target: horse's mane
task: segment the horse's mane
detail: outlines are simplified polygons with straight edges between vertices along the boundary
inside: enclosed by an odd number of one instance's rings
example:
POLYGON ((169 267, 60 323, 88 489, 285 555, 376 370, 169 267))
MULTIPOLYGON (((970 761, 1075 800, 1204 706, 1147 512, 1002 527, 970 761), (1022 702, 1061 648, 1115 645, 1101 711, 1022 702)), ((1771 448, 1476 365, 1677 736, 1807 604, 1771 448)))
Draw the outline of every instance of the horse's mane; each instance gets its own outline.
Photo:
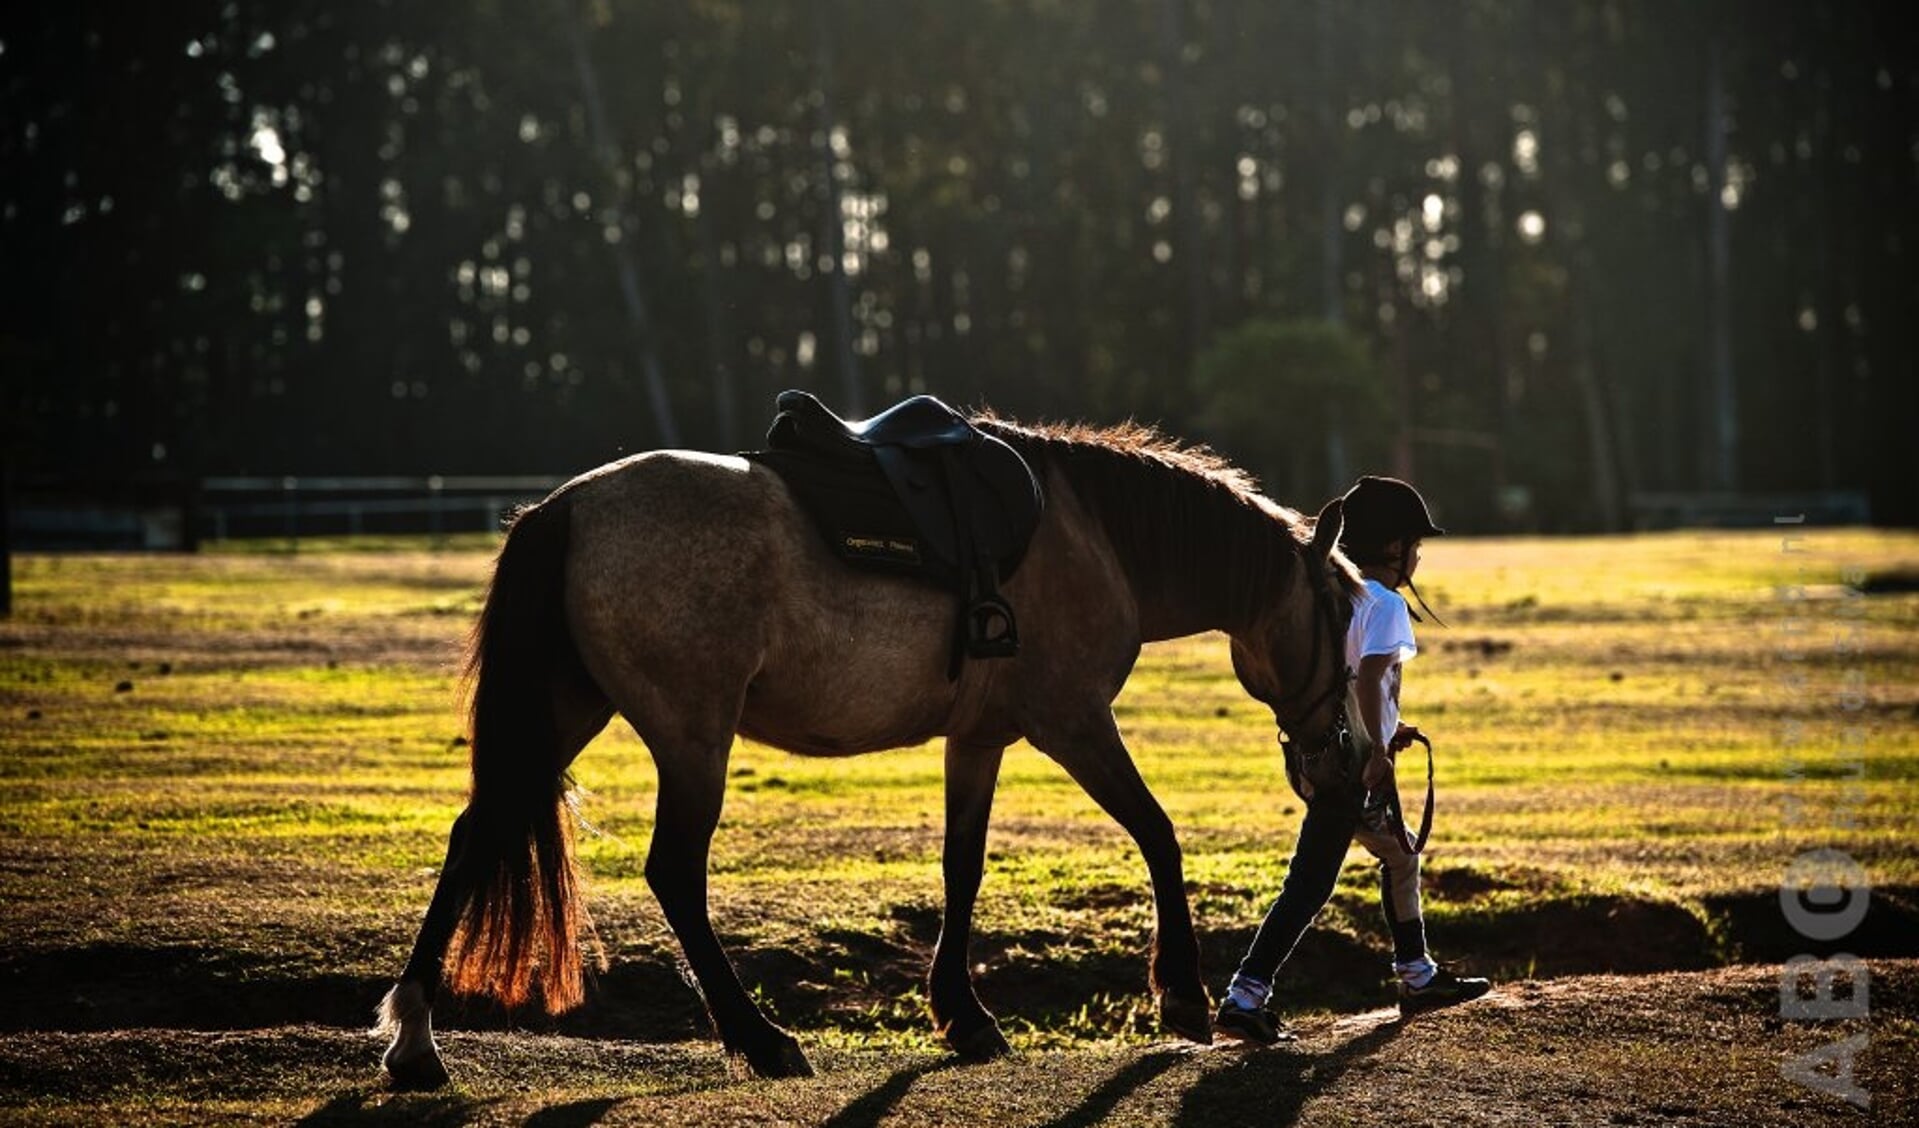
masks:
MULTIPOLYGON (((1207 447, 1182 443, 1135 421, 1104 427, 1073 423, 1027 423, 1006 419, 987 411, 973 417, 978 427, 1018 448, 1043 479, 1047 467, 1056 467, 1071 485, 1076 496, 1102 526, 1136 592, 1165 592, 1203 601, 1221 624, 1247 622, 1289 581, 1310 538, 1313 521, 1263 495, 1250 475, 1207 447)), ((1348 568, 1338 574, 1351 580, 1348 568)))

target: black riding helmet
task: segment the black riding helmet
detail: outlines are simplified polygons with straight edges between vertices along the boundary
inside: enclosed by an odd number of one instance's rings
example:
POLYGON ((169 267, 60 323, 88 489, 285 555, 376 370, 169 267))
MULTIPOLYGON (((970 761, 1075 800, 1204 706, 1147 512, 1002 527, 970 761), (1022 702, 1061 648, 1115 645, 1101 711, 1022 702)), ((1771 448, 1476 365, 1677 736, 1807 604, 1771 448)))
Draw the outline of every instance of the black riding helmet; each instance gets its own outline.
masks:
POLYGON ((1343 497, 1344 528, 1338 545, 1351 560, 1362 565, 1397 564, 1401 583, 1411 589, 1421 608, 1442 625, 1406 574, 1413 542, 1446 533, 1434 521, 1422 496, 1411 484, 1397 478, 1365 475, 1343 497), (1395 542, 1402 542, 1397 561, 1386 549, 1395 542))
POLYGON ((1385 562, 1382 555, 1387 545, 1398 540, 1415 540, 1444 534, 1445 530, 1436 525, 1423 498, 1411 484, 1396 478, 1366 475, 1344 494, 1344 530, 1339 544, 1350 559, 1364 563, 1385 562))

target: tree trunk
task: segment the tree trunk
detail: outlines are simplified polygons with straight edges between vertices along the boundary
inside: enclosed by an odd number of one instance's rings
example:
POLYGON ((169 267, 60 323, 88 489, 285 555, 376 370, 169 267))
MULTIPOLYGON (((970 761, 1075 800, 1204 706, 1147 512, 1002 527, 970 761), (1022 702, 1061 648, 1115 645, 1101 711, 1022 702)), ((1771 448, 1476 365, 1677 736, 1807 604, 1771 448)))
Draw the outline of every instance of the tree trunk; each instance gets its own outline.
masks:
POLYGON ((0 449, 0 618, 10 617, 12 610, 12 585, 10 522, 10 501, 8 467, 9 456, 4 449, 0 449))
MULTIPOLYGON (((1321 301, 1324 318, 1334 326, 1344 325, 1343 279, 1343 218, 1339 200, 1337 165, 1341 147, 1334 131, 1338 128, 1333 58, 1334 31, 1331 0, 1322 0, 1317 8, 1316 46, 1321 90, 1316 103, 1320 161, 1319 224, 1321 236, 1321 301)), ((1327 469, 1335 491, 1343 490, 1351 477, 1343 429, 1345 422, 1335 406, 1328 414, 1328 426, 1325 440, 1327 469)), ((1410 465, 1410 406, 1401 414, 1396 460, 1410 465)))
POLYGON ((1458 260, 1464 280, 1448 297, 1455 324, 1451 350, 1457 371, 1476 389, 1493 442, 1493 488, 1497 494, 1504 491, 1504 453, 1516 430, 1508 387, 1510 350, 1504 308, 1505 281, 1501 234, 1488 219, 1487 187, 1481 183, 1480 172, 1488 150, 1497 152, 1499 147, 1481 145, 1481 131, 1487 122, 1499 122, 1506 107, 1499 105, 1500 88, 1492 57, 1474 52, 1481 30, 1471 24, 1472 5, 1454 2, 1445 8, 1447 58, 1445 65, 1456 104, 1450 121, 1453 150, 1459 163, 1455 189, 1460 211, 1458 260))
POLYGON ((1709 173, 1707 303, 1708 331, 1707 416, 1704 479, 1709 489, 1731 491, 1739 486, 1738 463, 1739 426, 1730 323, 1730 239, 1728 211, 1722 196, 1727 183, 1727 146, 1725 116, 1724 50, 1716 29, 1707 33, 1706 150, 1709 173))
POLYGON ((1173 214, 1179 241, 1175 252, 1185 285, 1187 310, 1185 342, 1179 360, 1182 368, 1190 365, 1210 335, 1206 253, 1194 173, 1194 151, 1197 147, 1197 134, 1187 107, 1187 68, 1184 58, 1185 41, 1180 22, 1181 0, 1162 0, 1160 14, 1161 51, 1164 69, 1166 136, 1173 176, 1173 214))
POLYGON ((1880 87, 1873 75, 1883 70, 1897 77, 1907 63, 1899 53, 1901 17, 1890 10, 1864 7, 1844 10, 1869 25, 1860 41, 1878 46, 1878 64, 1854 67, 1851 82, 1868 84, 1862 94, 1875 111, 1867 115, 1861 144, 1862 216, 1872 216, 1876 237, 1865 240, 1860 286, 1868 383, 1867 467, 1872 521, 1882 526, 1919 527, 1919 461, 1912 458, 1912 423, 1919 406, 1919 383, 1913 379, 1911 337, 1906 328, 1919 304, 1919 274, 1912 259, 1919 244, 1919 222, 1912 211, 1914 169, 1909 154, 1915 127, 1913 102, 1896 79, 1889 87, 1880 87))
POLYGON ((711 208, 703 203, 696 220, 704 267, 701 276, 709 370, 711 374, 716 438, 719 450, 739 449, 739 405, 733 361, 733 334, 729 327, 719 248, 711 208))
POLYGON ((1587 437, 1591 470, 1592 498, 1602 531, 1615 533, 1622 527, 1618 469, 1607 396, 1603 387, 1602 367, 1596 359, 1591 298, 1588 288, 1577 279, 1591 275, 1590 255, 1580 252, 1568 294, 1572 335, 1571 376, 1578 391, 1587 437))
MULTIPOLYGON (((654 342, 654 332, 641 284, 641 270, 636 253, 625 239, 610 245, 614 256, 620 293, 637 346, 647 395, 662 447, 680 446, 680 434, 654 342)), ((610 134, 596 76, 577 11, 568 11, 563 19, 586 111, 594 152, 605 174, 605 189, 611 194, 617 183, 613 174, 619 160, 618 150, 610 134)))
POLYGON ((844 209, 832 139, 836 124, 830 92, 833 70, 830 4, 822 3, 815 5, 816 129, 819 140, 820 207, 819 236, 823 270, 830 294, 832 322, 830 332, 836 371, 841 387, 841 410, 856 416, 865 414, 860 376, 853 345, 850 295, 845 266, 844 209))
POLYGON ((1319 147, 1319 225, 1321 240, 1320 296, 1323 316, 1334 325, 1344 324, 1341 279, 1343 268, 1342 218, 1338 204, 1337 170, 1340 141, 1335 132, 1339 127, 1334 78, 1333 45, 1335 32, 1330 0, 1322 0, 1317 7, 1316 46, 1321 91, 1315 107, 1319 147))

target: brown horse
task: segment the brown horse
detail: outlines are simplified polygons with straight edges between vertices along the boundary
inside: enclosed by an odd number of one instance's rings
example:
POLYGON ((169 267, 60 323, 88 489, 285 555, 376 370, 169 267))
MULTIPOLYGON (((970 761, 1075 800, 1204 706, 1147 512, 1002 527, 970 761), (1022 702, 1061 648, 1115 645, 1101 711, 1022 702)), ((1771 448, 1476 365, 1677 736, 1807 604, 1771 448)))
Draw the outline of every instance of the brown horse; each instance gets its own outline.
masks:
POLYGON ((1150 876, 1157 922, 1148 975, 1165 1029, 1200 1043, 1211 1041, 1210 1013, 1173 825, 1136 770, 1110 708, 1145 642, 1223 630, 1241 683, 1293 735, 1317 740, 1344 722, 1343 639, 1358 578, 1335 546, 1342 522, 1337 499, 1311 522, 1259 495, 1245 476, 1220 459, 1138 428, 1031 427, 985 415, 977 425, 1020 450, 1044 486, 1047 508, 1024 562, 1001 590, 1017 611, 1022 640, 1017 657, 970 662, 950 681, 952 594, 911 580, 852 570, 831 554, 777 474, 745 459, 684 452, 644 453, 582 475, 515 519, 504 543, 472 644, 471 799, 452 827, 445 864, 407 967, 379 1010, 392 1039, 383 1064, 396 1084, 431 1087, 447 1079, 431 1034, 430 1005, 444 969, 454 989, 561 1011, 581 1001, 583 919, 571 850, 568 765, 617 711, 651 751, 658 773, 657 814, 644 873, 682 947, 724 1046, 764 1077, 811 1073, 795 1038, 768 1019, 741 984, 707 917, 707 862, 736 733, 803 755, 843 756, 945 739, 945 912, 928 979, 934 1025, 958 1054, 983 1058, 1008 1051, 1000 1028, 973 991, 967 950, 1002 750, 1021 737, 1060 764, 1138 843, 1150 876))

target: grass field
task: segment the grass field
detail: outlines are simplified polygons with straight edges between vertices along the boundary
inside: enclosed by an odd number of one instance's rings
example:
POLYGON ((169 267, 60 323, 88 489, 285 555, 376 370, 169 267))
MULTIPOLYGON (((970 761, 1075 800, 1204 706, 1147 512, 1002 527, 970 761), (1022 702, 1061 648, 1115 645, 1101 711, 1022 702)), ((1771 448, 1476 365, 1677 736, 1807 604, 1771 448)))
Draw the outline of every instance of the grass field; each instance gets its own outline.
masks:
MULTIPOLYGON (((712 911, 742 970, 832 1079, 779 1088, 729 1075, 641 875, 655 783, 646 750, 618 723, 581 757, 593 910, 611 962, 582 1010, 556 1021, 457 1004, 442 1009, 454 1094, 376 1097, 378 1046, 356 1032, 403 961, 465 786, 456 666, 490 561, 491 541, 305 543, 300 552, 217 550, 195 556, 31 556, 15 559, 15 615, 0 626, 0 1120, 499 1119, 754 1119, 802 1122, 965 1122, 973 1099, 929 1038, 919 984, 939 922, 940 751, 937 747, 818 762, 742 742, 713 859, 712 911), (931 1110, 912 1115, 907 1090, 946 1094, 931 1110), (222 1062, 247 1063, 222 1085, 222 1062)), ((1428 930, 1439 956, 1554 998, 1552 983, 1598 973, 1697 971, 1839 949, 1899 965, 1876 982, 1872 1077, 1912 1073, 1912 958, 1919 947, 1919 535, 1811 530, 1568 540, 1442 540, 1429 545, 1421 589, 1450 626, 1427 623, 1407 679, 1407 717, 1436 738, 1441 806, 1427 865, 1428 930), (1844 851, 1870 875, 1872 913, 1841 945, 1807 946, 1780 914, 1779 882, 1794 857, 1820 847, 1844 851)), ((1019 1123, 1186 1122, 1191 1096, 1146 1099, 1181 1077, 1232 1100, 1226 1065, 1189 1066, 1157 1040, 1143 978, 1150 909, 1143 864, 1128 840, 1054 764, 1022 745, 1008 753, 995 813, 975 951, 982 995, 1023 1055, 997 1081, 1060 1091, 1010 1118, 1019 1123)), ((1211 985, 1218 991, 1279 883, 1301 811, 1281 778, 1271 717, 1238 690, 1220 637, 1151 646, 1116 708, 1142 772, 1179 827, 1211 985)), ((1382 1005, 1386 943, 1370 869, 1353 860, 1332 906, 1288 966, 1281 997, 1350 1077, 1363 1073, 1372 1043, 1341 1017, 1382 1005)), ((1776 972, 1712 981, 1728 1020, 1777 1015, 1776 972)), ((1282 1110, 1312 1120, 1313 1067, 1280 1069, 1308 1093, 1282 1110)))

